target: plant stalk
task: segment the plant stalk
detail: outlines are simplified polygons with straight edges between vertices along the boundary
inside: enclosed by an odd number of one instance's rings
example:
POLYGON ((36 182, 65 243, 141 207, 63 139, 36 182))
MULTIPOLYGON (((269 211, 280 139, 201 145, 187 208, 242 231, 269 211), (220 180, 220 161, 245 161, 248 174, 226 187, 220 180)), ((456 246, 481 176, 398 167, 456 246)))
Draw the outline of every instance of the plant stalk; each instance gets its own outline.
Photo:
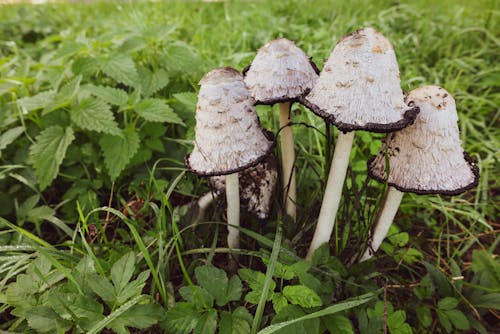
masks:
POLYGON ((225 176, 226 184, 227 214, 228 232, 227 240, 229 249, 239 248, 240 243, 239 234, 239 229, 235 226, 239 226, 240 210, 239 185, 239 181, 238 172, 231 174, 225 176))
POLYGON ((294 144, 293 133, 292 128, 289 124, 291 120, 291 114, 290 110, 291 106, 291 102, 286 102, 284 103, 279 103, 280 115, 280 137, 282 161, 282 168, 284 203, 286 214, 296 221, 296 178, 294 165, 295 161, 294 144))
POLYGON ((314 251, 324 243, 329 242, 333 229, 340 201, 349 162, 349 158, 354 138, 354 131, 346 133, 340 132, 337 140, 331 166, 325 191, 316 229, 309 249, 306 258, 308 260, 312 259, 314 251))
POLYGON ((205 218, 205 215, 206 211, 211 204, 217 199, 217 194, 211 191, 209 191, 199 198, 197 202, 198 208, 198 214, 196 219, 196 223, 202 222, 205 218))
POLYGON ((375 219, 372 229, 372 234, 368 242, 364 253, 359 261, 362 262, 371 258, 379 248, 385 238, 397 212, 403 197, 404 193, 391 186, 389 186, 384 197, 380 208, 375 219))

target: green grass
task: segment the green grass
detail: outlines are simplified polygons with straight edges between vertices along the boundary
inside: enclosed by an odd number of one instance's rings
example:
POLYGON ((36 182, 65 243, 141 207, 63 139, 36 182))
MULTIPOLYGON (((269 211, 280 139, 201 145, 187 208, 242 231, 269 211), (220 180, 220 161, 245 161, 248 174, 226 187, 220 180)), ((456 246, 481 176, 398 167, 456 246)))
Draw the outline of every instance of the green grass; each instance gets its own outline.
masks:
MULTIPOLYGON (((466 325, 492 331, 500 292, 500 270, 497 256, 500 209, 500 67, 497 60, 500 53, 500 5, 494 0, 469 1, 277 1, 132 3, 50 4, 41 6, 0 5, 0 136, 18 127, 16 140, 0 150, 0 329, 12 332, 47 331, 67 330, 98 333, 105 327, 116 332, 134 327, 149 332, 182 330, 179 313, 194 329, 202 318, 210 328, 215 322, 224 328, 231 319, 242 332, 261 329, 277 322, 307 317, 288 328, 316 333, 343 324, 364 333, 375 333, 388 326, 390 333, 452 332, 464 332, 466 325), (366 159, 378 151, 382 135, 360 133, 356 138, 338 223, 329 250, 323 249, 305 270, 299 259, 305 255, 314 229, 337 132, 305 108, 295 105, 298 196, 298 219, 295 225, 284 219, 282 231, 276 232, 283 212, 277 193, 270 220, 264 223, 244 215, 239 267, 263 273, 263 281, 254 283, 275 289, 270 295, 284 296, 286 286, 307 286, 323 300, 321 306, 293 305, 283 311, 262 293, 255 303, 243 300, 246 293, 254 289, 241 272, 226 271, 229 278, 241 276, 243 289, 235 300, 209 307, 210 296, 201 304, 181 298, 180 287, 199 286, 194 270, 209 262, 224 269, 226 260, 224 210, 220 204, 208 211, 208 222, 191 226, 196 211, 189 203, 207 190, 206 181, 183 171, 183 156, 192 149, 195 96, 201 76, 214 67, 231 66, 240 70, 252 60, 257 49, 269 40, 280 36, 294 40, 321 67, 338 38, 363 26, 374 26, 393 43, 399 61, 402 87, 406 92, 425 84, 440 84, 456 98, 463 148, 477 160, 481 176, 478 188, 456 197, 405 195, 389 238, 371 263, 350 267, 345 265, 363 243, 384 188, 375 181, 366 182, 366 159), (106 128, 77 126, 71 114, 85 94, 85 85, 91 84, 123 89, 129 102, 110 107, 115 123, 106 128), (42 131, 53 126, 72 129, 74 135, 53 181, 29 152, 42 131), (88 58, 105 59, 125 54, 136 66, 163 73, 169 80, 147 94, 139 78, 124 70, 121 78, 102 70, 87 73, 75 64, 88 58), (45 113, 39 108, 25 110, 19 99, 54 90, 65 100, 45 113), (126 147, 137 145, 137 151, 113 151, 117 146, 105 134, 114 126, 137 134, 126 147), (140 115, 138 105, 149 99, 159 99, 163 112, 161 123, 140 115), (129 282, 117 282, 114 263, 128 263, 129 282), (81 84, 70 94, 62 95, 64 85, 81 72, 81 84), (336 314, 322 312, 343 301, 351 307, 336 314), (111 287, 117 294, 112 298, 98 287, 111 287), (149 271, 143 283, 138 273, 149 271), (136 292, 125 298, 125 289, 136 292), (134 322, 133 318, 142 319, 142 327, 134 322), (377 296, 365 299, 366 292, 377 296), (54 306, 57 300, 66 308, 54 306), (132 250, 134 257, 124 258, 132 250)), ((278 112, 268 107, 256 107, 264 127, 278 131, 278 112)), ((55 96, 42 100, 46 109, 55 96)))

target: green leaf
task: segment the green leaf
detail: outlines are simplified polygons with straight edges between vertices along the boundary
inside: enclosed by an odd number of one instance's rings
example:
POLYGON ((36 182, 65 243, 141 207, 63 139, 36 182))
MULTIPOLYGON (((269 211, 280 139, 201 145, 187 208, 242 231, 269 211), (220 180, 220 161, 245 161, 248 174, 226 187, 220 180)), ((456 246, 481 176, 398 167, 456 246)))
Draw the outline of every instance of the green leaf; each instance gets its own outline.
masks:
POLYGON ((479 307, 483 308, 500 310, 500 293, 492 293, 488 294, 483 294, 476 297, 472 300, 472 298, 471 297, 471 301, 475 307, 479 307))
POLYGON ((221 312, 221 319, 219 325, 219 334, 246 334, 250 333, 250 325, 252 321, 252 317, 246 308, 240 306, 235 310, 231 313, 225 311, 221 312))
POLYGON ((321 306, 322 304, 321 298, 311 289, 303 285, 295 285, 291 286, 286 286, 283 290, 283 295, 287 298, 290 303, 295 305, 299 305, 306 308, 321 306))
POLYGON ((36 143, 31 146, 30 153, 34 162, 35 171, 41 190, 45 189, 56 177, 59 171, 59 168, 65 156, 67 148, 75 138, 71 127, 63 128, 59 126, 51 126, 42 131, 36 138, 36 143))
POLYGON ((239 301, 241 297, 242 293, 242 284, 240 278, 236 275, 235 275, 230 278, 227 289, 226 294, 226 303, 230 301, 239 301))
POLYGON ((122 257, 114 263, 111 269, 111 278, 117 292, 122 290, 127 284, 130 280, 133 274, 135 267, 135 256, 133 252, 129 252, 122 257))
POLYGON ((205 309, 213 307, 214 299, 210 293, 203 288, 199 286, 194 285, 192 286, 181 287, 179 290, 180 295, 188 302, 193 304, 200 308, 205 308, 205 309))
POLYGON ((487 273, 489 278, 491 287, 496 290, 500 290, 500 262, 494 259, 493 254, 485 250, 474 250, 472 258, 472 270, 476 273, 483 271, 487 273))
POLYGON ((389 328, 391 332, 392 333, 396 332, 399 328, 403 327, 406 321, 406 312, 402 310, 398 310, 388 315, 387 319, 387 323, 389 328))
POLYGON ((165 87, 169 83, 169 79, 168 74, 164 69, 158 69, 153 72, 146 68, 142 66, 138 68, 139 80, 140 84, 141 92, 143 96, 148 97, 152 95, 161 89, 165 87))
POLYGON ((168 333, 177 334, 187 334, 191 332, 196 326, 200 316, 195 307, 195 306, 190 303, 177 303, 174 307, 167 311, 165 321, 161 325, 168 333))
POLYGON ((157 99, 149 98, 141 101, 135 108, 139 116, 150 122, 161 122, 174 123, 183 125, 184 124, 178 115, 173 111, 171 107, 167 105, 165 101, 161 99, 157 99))
MULTIPOLYGON (((264 285, 266 277, 263 273, 246 268, 238 270, 239 277, 248 284, 252 290, 245 296, 245 300, 249 302, 254 304, 258 304, 264 285)), ((267 300, 271 300, 274 291, 276 287, 276 283, 272 280, 270 283, 268 297, 267 295, 267 300)))
POLYGON ((213 296, 216 301, 217 305, 222 306, 228 302, 226 294, 228 290, 228 279, 226 273, 222 270, 211 265, 203 265, 205 266, 200 266, 195 269, 195 276, 199 285, 201 286, 213 296))
POLYGON ((79 74, 78 76, 74 77, 61 87, 58 92, 53 99, 49 100, 49 103, 46 104, 43 111, 43 114, 46 114, 58 109, 71 105, 74 96, 75 96, 79 89, 82 78, 79 74))
POLYGON ((440 323, 443 327, 447 333, 450 333, 452 329, 452 325, 446 314, 438 309, 437 312, 437 313, 440 323))
MULTIPOLYGON (((276 333, 285 334, 290 334, 294 333, 301 334, 317 334, 319 331, 320 320, 316 318, 311 319, 307 319, 293 324, 285 329, 280 329, 276 331, 276 333)), ((276 315, 273 319, 271 323, 274 324, 278 324, 296 319, 302 317, 306 315, 304 311, 299 307, 295 305, 288 305, 287 307, 283 308, 281 312, 276 315)))
POLYGON ((138 151, 140 140, 138 133, 133 128, 129 128, 122 131, 123 136, 119 136, 107 135, 103 136, 99 142, 104 155, 105 164, 109 175, 112 181, 116 180, 131 159, 138 151))
POLYGON ((26 314, 26 318, 30 327, 41 333, 53 332, 59 329, 64 332, 72 327, 70 322, 60 318, 51 308, 44 306, 38 306, 31 309, 29 313, 26 314))
POLYGON ((72 65, 72 70, 74 74, 87 76, 95 74, 99 69, 100 64, 98 60, 98 59, 91 57, 84 56, 76 59, 75 60, 72 65))
POLYGON ((128 101, 128 95, 124 90, 107 86, 97 86, 89 84, 84 87, 86 91, 90 92, 93 95, 97 97, 110 104, 120 106, 125 105, 128 101))
POLYGON ((80 319, 85 318, 93 320, 99 319, 100 321, 103 317, 103 306, 94 299, 93 296, 83 295, 76 293, 62 293, 58 291, 55 291, 49 295, 49 304, 58 315, 67 320, 72 320, 74 314, 80 319))
POLYGON ((119 292, 116 299, 119 306, 131 298, 141 295, 143 289, 150 274, 149 269, 140 273, 136 279, 129 283, 121 290, 119 292))
POLYGON ((83 129, 110 134, 119 135, 120 131, 108 104, 99 99, 90 97, 85 99, 78 104, 73 106, 70 113, 71 120, 79 127, 83 129))
POLYGON ((434 284, 437 286, 439 294, 444 297, 452 295, 452 291, 451 286, 446 276, 439 270, 434 266, 428 262, 424 262, 424 266, 425 266, 434 284))
POLYGON ((34 110, 41 109, 45 108, 54 98, 57 92, 54 91, 45 91, 30 97, 25 97, 17 100, 17 104, 22 108, 29 112, 34 110))
POLYGON ((271 299, 272 301, 273 307, 276 313, 280 313, 280 311, 288 305, 288 301, 282 293, 274 293, 271 299))
POLYGON ((352 324, 348 318, 342 315, 329 315, 321 318, 329 333, 346 334, 355 334, 352 324))
POLYGON ((460 310, 454 309, 452 310, 448 310, 444 311, 444 312, 455 328, 459 329, 460 330, 467 330, 470 328, 470 324, 468 320, 464 314, 460 310))
POLYGON ((201 60, 193 49, 184 42, 177 41, 177 42, 171 44, 166 50, 162 63, 169 71, 174 72, 189 73, 191 74, 196 72, 201 66, 201 60))
POLYGON ((456 308, 458 304, 458 300, 455 298, 451 297, 447 297, 442 299, 438 302, 438 308, 442 310, 450 310, 456 308))
POLYGON ((197 102, 198 98, 196 93, 190 92, 181 92, 183 93, 178 93, 172 95, 179 101, 179 102, 185 106, 187 110, 190 110, 194 112, 196 110, 197 102))
POLYGON ((211 309, 201 315, 193 332, 195 334, 211 334, 215 333, 217 326, 217 311, 213 309, 211 309))
POLYGON ((136 304, 115 319, 109 324, 106 327, 111 329, 118 333, 130 333, 125 327, 131 327, 139 329, 146 329, 154 325, 160 321, 163 320, 165 313, 163 309, 160 305, 156 304, 136 304))
POLYGON ((113 302, 116 298, 115 290, 113 286, 107 279, 96 274, 90 274, 87 278, 87 282, 92 290, 96 294, 109 304, 113 302))
POLYGON ((430 326, 432 323, 433 318, 432 317, 431 311, 428 307, 420 306, 415 308, 416 313, 421 325, 426 328, 430 326))
POLYGON ((134 62, 129 56, 122 54, 116 54, 111 56, 104 64, 101 70, 107 75, 116 81, 123 84, 133 87, 135 83, 138 79, 138 76, 134 62))

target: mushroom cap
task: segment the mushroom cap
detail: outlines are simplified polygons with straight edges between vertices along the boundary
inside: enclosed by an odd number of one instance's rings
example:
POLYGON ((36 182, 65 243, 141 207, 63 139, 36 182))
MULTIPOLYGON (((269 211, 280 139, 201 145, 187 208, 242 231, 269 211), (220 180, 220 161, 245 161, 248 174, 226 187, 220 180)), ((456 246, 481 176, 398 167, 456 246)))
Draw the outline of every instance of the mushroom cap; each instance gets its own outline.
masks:
POLYGON ((400 86, 399 68, 394 50, 390 42, 380 33, 372 28, 366 28, 354 32, 342 38, 333 49, 315 85, 309 94, 303 98, 301 102, 317 114, 335 125, 342 131, 363 130, 375 132, 389 132, 401 129, 413 122, 418 110, 409 107, 405 104, 402 90, 400 86))
POLYGON ((269 42, 260 48, 251 64, 244 70, 245 82, 257 104, 267 104, 271 105, 280 102, 297 101, 299 97, 311 90, 318 76, 319 72, 316 66, 306 54, 303 50, 298 47, 291 41, 285 38, 279 38, 269 42))
MULTIPOLYGON (((274 154, 269 154, 266 159, 254 166, 239 172, 239 189, 241 201, 241 205, 249 212, 261 219, 265 219, 269 217, 272 201, 272 197, 277 181, 278 176, 277 169, 277 163, 274 154)), ((216 193, 221 194, 225 192, 225 176, 211 176, 209 180, 210 185, 216 193)))
POLYGON ((394 133, 388 134, 378 155, 368 161, 368 171, 370 176, 381 182, 385 182, 403 192, 411 192, 419 194, 435 194, 456 195, 474 187, 478 184, 479 176, 479 170, 469 155, 462 150, 457 123, 458 119, 455 102, 452 96, 443 88, 436 86, 426 86, 413 90, 405 99, 410 104, 414 104, 420 108, 420 112, 413 125, 394 133), (387 181, 387 166, 385 161, 389 162, 389 177, 387 181))
POLYGON ((260 124, 254 106, 254 101, 244 83, 242 74, 231 67, 215 69, 205 75, 201 80, 196 113, 195 144, 192 153, 186 156, 185 163, 189 170, 199 175, 221 175, 230 174, 254 165, 263 159, 274 147, 273 135, 262 128, 260 124))

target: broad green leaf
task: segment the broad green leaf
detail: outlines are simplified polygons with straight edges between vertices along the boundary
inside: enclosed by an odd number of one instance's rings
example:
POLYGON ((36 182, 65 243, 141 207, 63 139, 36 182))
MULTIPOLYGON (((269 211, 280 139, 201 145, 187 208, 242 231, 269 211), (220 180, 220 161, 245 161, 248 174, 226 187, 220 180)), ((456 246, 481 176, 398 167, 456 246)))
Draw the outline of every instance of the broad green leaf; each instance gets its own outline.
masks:
POLYGON ((432 320, 433 320, 430 308, 424 306, 420 306, 415 308, 416 313, 421 325, 426 328, 430 326, 432 324, 432 320))
POLYGON ((53 57, 54 60, 71 56, 80 51, 86 48, 86 45, 82 43, 71 41, 67 41, 64 43, 62 43, 62 45, 56 52, 53 57))
MULTIPOLYGON (((258 304, 264 285, 266 276, 263 273, 246 268, 238 270, 239 277, 248 284, 252 290, 245 296, 245 300, 254 304, 258 304)), ((271 300, 274 291, 276 287, 276 283, 272 280, 271 280, 268 292, 267 300, 271 300)))
POLYGON ((71 328, 71 324, 69 321, 62 319, 50 308, 46 306, 38 306, 30 310, 30 312, 26 314, 26 318, 29 326, 35 330, 40 333, 53 332, 57 330, 57 329, 61 329, 63 332, 71 328))
POLYGON ((198 55, 190 46, 183 42, 178 41, 171 44, 167 49, 164 56, 162 63, 170 72, 192 73, 196 73, 200 69, 201 61, 198 55))
POLYGON ((406 319, 406 315, 405 311, 401 310, 398 310, 388 315, 387 319, 387 323, 391 333, 395 332, 401 327, 405 324, 406 319))
POLYGON ((72 70, 74 74, 87 76, 92 75, 98 71, 100 66, 100 62, 96 58, 84 56, 78 58, 73 62, 72 66, 72 70))
POLYGON ((41 190, 45 189, 56 177, 59 171, 59 168, 65 156, 67 148, 75 138, 71 127, 63 128, 59 126, 51 126, 42 131, 36 138, 36 143, 31 146, 30 153, 33 159, 36 174, 41 190))
POLYGON ((71 105, 73 99, 79 89, 82 78, 79 74, 78 76, 74 77, 61 87, 55 97, 49 101, 49 103, 45 105, 43 112, 44 115, 58 109, 71 105))
POLYGON ((107 60, 102 67, 102 71, 107 75, 116 81, 123 84, 133 87, 135 83, 138 79, 138 76, 134 62, 129 56, 122 54, 115 54, 110 56, 107 60))
POLYGON ((471 301, 475 307, 479 307, 483 308, 500 310, 500 293, 492 293, 488 294, 482 294, 477 297, 476 297, 472 299, 471 297, 471 301))
POLYGON ((41 109, 45 108, 54 98, 57 92, 54 91, 45 91, 30 97, 25 97, 17 100, 17 104, 22 108, 29 112, 34 110, 41 109))
POLYGON ((133 252, 129 252, 123 256, 118 260, 114 263, 111 269, 111 278, 116 291, 118 292, 122 290, 127 284, 130 280, 133 274, 135 267, 135 256, 133 252))
POLYGON ((191 332, 196 326, 200 316, 195 307, 195 306, 190 303, 177 303, 174 307, 167 311, 165 319, 161 324, 162 328, 166 330, 167 333, 178 334, 187 334, 191 332))
POLYGON ((440 323, 443 327, 447 333, 450 333, 452 329, 452 325, 446 314, 438 309, 437 312, 436 310, 440 323))
POLYGON ((54 291, 49 297, 48 302, 54 311, 63 319, 72 320, 73 315, 75 315, 79 318, 86 318, 94 320, 96 319, 103 318, 102 314, 103 312, 103 306, 92 297, 94 296, 83 295, 76 293, 63 293, 59 291, 54 291))
POLYGON ((107 279, 96 274, 92 274, 87 277, 88 281, 87 282, 92 290, 108 304, 113 302, 116 298, 115 290, 113 286, 107 279))
POLYGON ((212 295, 207 291, 203 288, 199 286, 194 285, 190 286, 181 287, 179 290, 180 295, 188 302, 193 304, 200 308, 209 308, 213 307, 214 299, 212 295))
POLYGON ((85 90, 89 92, 93 95, 110 104, 120 106, 125 105, 128 101, 128 95, 124 90, 107 86, 98 86, 90 84, 84 87, 85 90))
POLYGON ((321 298, 311 289, 303 285, 295 285, 291 286, 286 286, 283 290, 283 294, 291 304, 298 305, 307 308, 321 306, 322 304, 321 298))
POLYGON ((246 334, 250 333, 250 326, 252 321, 252 317, 246 308, 239 306, 232 314, 228 312, 221 312, 221 319, 219 324, 220 328, 220 334, 246 334))
POLYGON ((459 310, 455 309, 451 310, 449 310, 443 311, 451 322, 455 328, 459 329, 460 330, 467 330, 470 328, 470 324, 464 313, 459 310))
POLYGON ((490 284, 491 288, 495 289, 500 291, 500 261, 494 258, 493 254, 485 250, 474 250, 472 258, 472 270, 476 273, 483 271, 487 272, 490 280, 490 284))
MULTIPOLYGON (((290 334, 294 333, 301 334, 317 334, 319 331, 320 320, 316 318, 312 319, 307 319, 303 321, 295 323, 285 329, 281 329, 276 331, 276 333, 285 334, 290 334)), ((305 316, 306 314, 301 308, 295 305, 289 305, 284 308, 273 319, 271 323, 273 324, 277 324, 289 321, 305 316)))
POLYGON ((450 284, 447 278, 441 271, 431 264, 427 262, 424 262, 424 266, 425 266, 434 284, 435 284, 440 295, 444 297, 452 295, 451 285, 450 284))
POLYGON ((354 330, 350 320, 346 317, 342 315, 330 315, 320 318, 323 322, 329 333, 344 334, 355 334, 354 330))
POLYGON ((439 300, 438 304, 438 308, 442 310, 450 310, 456 308, 458 304, 458 300, 455 298, 451 297, 447 297, 440 300, 439 300))
POLYGON ((196 334, 211 334, 215 333, 217 326, 217 311, 213 309, 212 309, 205 312, 200 316, 196 326, 195 327, 193 333, 196 334))
POLYGON ((197 100, 198 98, 196 93, 190 92, 184 92, 180 93, 173 94, 173 95, 179 102, 185 106, 187 110, 190 110, 194 112, 196 110, 197 100))
POLYGON ((85 99, 78 104, 73 106, 70 111, 71 120, 79 127, 83 129, 115 135, 120 134, 120 131, 108 104, 101 100, 96 98, 91 97, 85 99))
POLYGON ((195 269, 195 276, 199 285, 201 286, 213 296, 218 306, 224 306, 227 302, 227 298, 226 294, 228 290, 228 279, 226 273, 222 270, 211 265, 203 265, 205 266, 200 266, 195 269))
POLYGON ((150 122, 161 122, 174 123, 183 125, 184 124, 178 115, 173 111, 171 107, 167 105, 165 101, 161 99, 157 99, 149 98, 141 101, 135 108, 139 116, 150 122))
POLYGON ((235 275, 230 278, 228 285, 226 293, 226 303, 230 301, 239 301, 241 297, 242 293, 242 284, 240 278, 236 275, 235 275))
POLYGON ((141 66, 138 68, 139 80, 140 84, 141 92, 143 96, 148 97, 152 95, 161 89, 165 87, 169 83, 169 79, 168 74, 164 69, 158 69, 153 72, 145 67, 141 66))
POLYGON ((150 274, 149 269, 140 273, 136 279, 126 284, 124 288, 117 293, 117 303, 121 305, 122 304, 131 298, 141 295, 143 289, 150 274))
POLYGON ((273 307, 276 313, 280 313, 281 310, 288 305, 288 301, 287 300, 283 295, 282 293, 274 293, 271 300, 272 300, 273 307))
POLYGON ((115 319, 109 324, 106 327, 111 329, 118 333, 122 333, 126 334, 130 333, 127 327, 131 327, 139 329, 146 329, 154 325, 163 319, 165 315, 163 308, 157 304, 136 304, 115 319))
POLYGON ((104 155, 104 159, 107 170, 111 180, 115 181, 131 159, 137 152, 140 142, 139 136, 135 129, 129 128, 122 131, 123 136, 119 136, 107 135, 103 136, 99 142, 104 155))

